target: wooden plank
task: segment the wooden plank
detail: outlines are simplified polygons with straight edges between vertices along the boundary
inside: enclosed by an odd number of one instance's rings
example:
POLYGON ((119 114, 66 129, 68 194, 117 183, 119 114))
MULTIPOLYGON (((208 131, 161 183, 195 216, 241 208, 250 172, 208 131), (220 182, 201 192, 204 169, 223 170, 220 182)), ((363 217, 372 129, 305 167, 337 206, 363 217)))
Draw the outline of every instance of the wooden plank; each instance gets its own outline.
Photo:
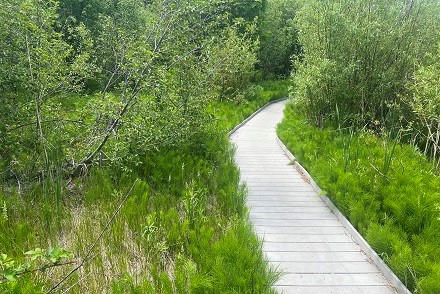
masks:
POLYGON ((354 273, 346 274, 348 273, 335 274, 333 273, 329 274, 323 273, 301 274, 293 274, 289 273, 284 275, 277 283, 277 285, 283 285, 312 286, 320 285, 325 286, 329 285, 330 286, 338 285, 339 286, 354 286, 352 285, 361 286, 388 286, 382 275, 377 273, 354 273))
POLYGON ((273 266, 278 268, 287 274, 311 274, 315 273, 326 274, 344 274, 355 273, 359 274, 364 273, 379 273, 379 270, 370 263, 366 261, 359 262, 335 262, 331 263, 327 262, 285 262, 281 263, 273 262, 268 262, 273 266))
POLYGON ((250 215, 251 219, 259 219, 282 220, 324 220, 335 219, 334 213, 330 212, 323 212, 325 213, 317 212, 292 213, 288 212, 255 212, 251 210, 250 215))
MULTIPOLYGON (((257 207, 252 207, 251 210, 252 213, 264 212, 279 213, 289 212, 290 213, 298 213, 319 212, 332 212, 326 207, 298 207, 278 206, 261 206, 257 207)), ((306 200, 309 197, 305 197, 306 200)))
POLYGON ((268 235, 273 234, 283 234, 283 233, 287 234, 310 235, 316 235, 314 234, 325 235, 346 234, 346 232, 342 226, 328 227, 321 227, 317 226, 313 227, 272 227, 265 225, 254 225, 254 229, 259 235, 259 236, 263 238, 268 235))
POLYGON ((270 191, 253 191, 249 186, 248 188, 250 192, 250 197, 264 196, 269 197, 271 196, 276 197, 281 197, 290 198, 294 199, 296 197, 300 197, 311 196, 317 201, 322 201, 318 196, 316 192, 310 191, 278 191, 274 190, 270 191))
MULTIPOLYGON (((268 234, 263 236, 264 243, 273 242, 278 242, 278 245, 285 243, 287 244, 302 243, 322 243, 323 249, 325 246, 325 244, 334 243, 346 243, 353 244, 351 237, 345 234, 341 234, 323 235, 319 234, 307 235, 303 235, 284 233, 279 233, 277 234, 268 234)), ((358 246, 355 246, 358 252, 360 250, 358 246)), ((285 250, 279 250, 282 251, 287 251, 285 250)))
POLYGON ((327 207, 325 202, 319 200, 313 199, 309 199, 307 196, 307 199, 302 199, 299 197, 292 198, 278 197, 271 196, 267 197, 248 197, 246 202, 249 207, 259 207, 263 206, 266 207, 270 206, 277 207, 281 206, 282 207, 327 207))
POLYGON ((250 193, 257 194, 262 194, 266 192, 270 194, 272 193, 285 192, 284 194, 289 195, 296 195, 298 191, 299 192, 309 192, 315 195, 316 193, 312 187, 311 186, 307 186, 303 184, 299 185, 287 185, 283 186, 274 184, 275 185, 269 186, 249 186, 249 189, 250 193))
POLYGON ((345 285, 343 286, 289 286, 278 286, 274 287, 281 293, 286 294, 389 294, 395 292, 387 286, 357 286, 345 285))
MULTIPOLYGON (((332 243, 306 242, 300 243, 297 242, 293 243, 275 243, 270 246, 275 252, 357 252, 361 251, 360 248, 357 244, 353 244, 352 242, 348 243, 332 243)), ((263 240, 267 239, 269 235, 264 235, 263 240)), ((302 237, 310 235, 305 234, 303 235, 297 235, 302 237)), ((265 245, 266 247, 267 242, 263 242, 263 249, 265 245)), ((319 236, 325 236, 324 234, 319 236)), ((333 237, 334 235, 328 235, 333 237)))
POLYGON ((339 262, 361 262, 366 261, 364 254, 361 252, 333 252, 329 251, 323 252, 311 252, 305 251, 301 252, 277 251, 266 251, 266 256, 267 254, 269 260, 275 262, 339 262))
POLYGON ((302 220, 279 219, 252 219, 252 222, 256 225, 267 225, 277 227, 281 226, 286 227, 299 227, 297 226, 304 227, 325 226, 330 227, 337 226, 341 226, 333 219, 324 219, 302 220))
POLYGON ((282 118, 285 102, 279 102, 266 107, 229 137, 236 147, 235 158, 241 174, 240 182, 247 187, 249 192, 246 202, 250 209, 250 219, 253 223, 255 231, 263 242, 263 248, 271 266, 277 267, 286 274, 277 282, 276 289, 283 293, 371 293, 384 294, 394 293, 388 282, 381 274, 377 267, 371 264, 359 246, 352 240, 351 236, 330 210, 314 189, 293 166, 283 150, 277 142, 276 126, 282 118))

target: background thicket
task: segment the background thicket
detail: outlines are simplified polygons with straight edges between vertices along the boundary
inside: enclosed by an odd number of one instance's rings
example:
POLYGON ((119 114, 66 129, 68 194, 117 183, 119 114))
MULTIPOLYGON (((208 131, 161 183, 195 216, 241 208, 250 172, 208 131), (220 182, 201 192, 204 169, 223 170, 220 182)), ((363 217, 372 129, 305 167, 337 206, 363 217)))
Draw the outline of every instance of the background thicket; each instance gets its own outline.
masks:
POLYGON ((300 6, 295 18, 304 55, 296 64, 298 69, 294 76, 296 86, 293 94, 303 101, 302 105, 310 121, 320 127, 330 124, 334 126, 355 126, 359 129, 365 127, 379 133, 383 130, 392 131, 394 136, 401 135, 406 142, 411 142, 421 148, 425 154, 438 161, 438 97, 437 85, 438 79, 436 61, 440 39, 440 6, 438 1, 342 1, 298 1, 300 6))
POLYGON ((298 28, 295 23, 295 18, 298 7, 297 1, 275 0, 270 0, 261 18, 261 23, 259 27, 259 32, 260 48, 258 54, 259 59, 258 66, 265 78, 284 78, 288 76, 293 68, 292 61, 300 57, 302 51, 298 38, 298 28))

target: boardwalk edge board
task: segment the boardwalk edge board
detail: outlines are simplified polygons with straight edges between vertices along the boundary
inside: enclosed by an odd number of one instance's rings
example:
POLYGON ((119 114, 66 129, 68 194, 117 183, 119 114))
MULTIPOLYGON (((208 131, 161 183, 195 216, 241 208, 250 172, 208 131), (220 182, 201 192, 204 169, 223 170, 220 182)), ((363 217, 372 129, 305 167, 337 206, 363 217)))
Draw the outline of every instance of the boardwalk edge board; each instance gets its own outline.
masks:
POLYGON ((399 294, 412 294, 388 266, 353 226, 328 197, 324 194, 322 190, 313 179, 308 172, 298 161, 294 156, 277 136, 277 141, 280 146, 286 155, 295 165, 295 166, 304 177, 309 181, 312 186, 347 230, 353 239, 362 249, 366 255, 383 274, 399 294))

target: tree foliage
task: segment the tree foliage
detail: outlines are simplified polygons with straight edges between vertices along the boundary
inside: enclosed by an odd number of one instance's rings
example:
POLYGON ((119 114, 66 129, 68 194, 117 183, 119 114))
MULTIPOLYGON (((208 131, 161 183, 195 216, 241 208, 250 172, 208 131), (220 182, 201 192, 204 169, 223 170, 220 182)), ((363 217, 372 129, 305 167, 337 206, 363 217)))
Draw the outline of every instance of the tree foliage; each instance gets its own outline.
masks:
POLYGON ((207 70, 211 73, 209 76, 209 82, 213 87, 218 89, 217 91, 220 99, 225 99, 225 97, 239 101, 244 98, 243 95, 245 91, 249 86, 250 81, 254 74, 254 67, 257 60, 256 54, 258 43, 246 37, 248 35, 240 35, 235 28, 229 28, 222 32, 221 37, 215 40, 206 51, 206 58, 207 70))
POLYGON ((292 69, 292 62, 300 56, 301 52, 301 47, 298 40, 298 31, 294 20, 298 6, 295 1, 281 0, 270 0, 262 17, 259 29, 260 45, 258 56, 259 60, 258 68, 265 75, 269 77, 283 76, 287 77, 290 73, 292 69))
POLYGON ((13 162, 20 162, 18 153, 22 152, 31 157, 39 172, 50 172, 53 164, 59 159, 56 155, 57 147, 52 145, 46 132, 53 117, 47 114, 57 108, 52 99, 57 94, 68 91, 74 91, 80 84, 80 80, 87 68, 88 54, 80 51, 73 59, 71 54, 72 48, 62 38, 61 34, 54 31, 57 17, 57 3, 53 1, 39 1, 23 0, 21 1, 6 1, 6 10, 2 10, 2 19, 12 18, 11 28, 5 37, 8 41, 3 43, 3 52, 5 60, 14 65, 6 75, 3 87, 6 92, 5 98, 4 109, 11 112, 2 114, 3 120, 2 153, 13 162), (23 128, 28 128, 35 125, 35 131, 23 132, 23 128), (15 94, 10 91, 19 90, 15 94), (32 148, 36 151, 31 153, 32 148))
POLYGON ((203 107, 214 97, 229 95, 240 96, 253 76, 256 46, 255 36, 249 33, 264 6, 262 1, 251 1, 248 6, 236 1, 170 1, 166 0, 144 1, 133 0, 107 1, 52 1, 8 0, 1 18, 6 20, 1 35, 5 40, 1 57, 10 69, 0 72, 1 86, 9 92, 1 110, 5 114, 0 129, 3 133, 2 155, 7 177, 44 175, 56 170, 79 175, 99 158, 100 162, 118 163, 125 168, 132 164, 138 165, 142 162, 139 158, 151 150, 188 143, 209 125, 209 117, 203 107), (69 94, 85 85, 85 90, 95 94, 80 97, 69 94), (29 158, 33 158, 34 167, 28 170, 29 158), (37 126, 33 136, 32 125, 37 126), (16 31, 7 31, 13 26, 16 31), (223 47, 222 41, 229 45, 223 47))
POLYGON ((422 62, 426 53, 431 51, 436 37, 429 32, 438 31, 440 23, 438 16, 439 6, 437 1, 342 1, 303 1, 296 17, 300 41, 304 49, 304 61, 298 64, 298 72, 295 78, 298 86, 296 93, 304 101, 310 118, 320 127, 327 121, 341 124, 362 126, 367 125, 375 130, 381 125, 389 125, 395 118, 394 106, 401 104, 400 94, 405 93, 405 84, 414 71, 414 64, 418 61, 422 62))
POLYGON ((409 93, 406 100, 415 116, 414 123, 412 126, 414 140, 421 142, 422 151, 433 159, 437 167, 440 167, 440 43, 435 51, 425 58, 430 61, 425 65, 417 69, 414 75, 414 79, 408 83, 409 93))

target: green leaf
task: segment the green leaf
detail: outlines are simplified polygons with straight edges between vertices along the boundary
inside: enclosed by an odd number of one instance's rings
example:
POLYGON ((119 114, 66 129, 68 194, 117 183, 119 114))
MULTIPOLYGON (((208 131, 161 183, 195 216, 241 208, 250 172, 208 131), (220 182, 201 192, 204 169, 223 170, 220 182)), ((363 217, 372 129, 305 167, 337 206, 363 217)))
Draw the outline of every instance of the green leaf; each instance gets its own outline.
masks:
POLYGON ((5 275, 5 277, 8 281, 12 282, 17 280, 16 279, 15 275, 5 275))
POLYGON ((31 260, 32 261, 33 261, 42 256, 43 254, 43 250, 40 248, 36 248, 36 249, 25 252, 24 254, 30 256, 31 260))
POLYGON ((71 253, 59 247, 54 247, 56 248, 48 248, 46 252, 47 257, 48 259, 51 263, 55 263, 59 262, 60 259, 64 258, 68 258, 74 256, 71 253))
POLYGON ((7 281, 11 282, 16 281, 16 272, 13 270, 8 269, 6 270, 0 271, 0 276, 3 276, 6 280, 7 281))
POLYGON ((25 255, 29 255, 42 254, 43 250, 41 248, 37 248, 33 250, 30 250, 24 253, 25 255))

